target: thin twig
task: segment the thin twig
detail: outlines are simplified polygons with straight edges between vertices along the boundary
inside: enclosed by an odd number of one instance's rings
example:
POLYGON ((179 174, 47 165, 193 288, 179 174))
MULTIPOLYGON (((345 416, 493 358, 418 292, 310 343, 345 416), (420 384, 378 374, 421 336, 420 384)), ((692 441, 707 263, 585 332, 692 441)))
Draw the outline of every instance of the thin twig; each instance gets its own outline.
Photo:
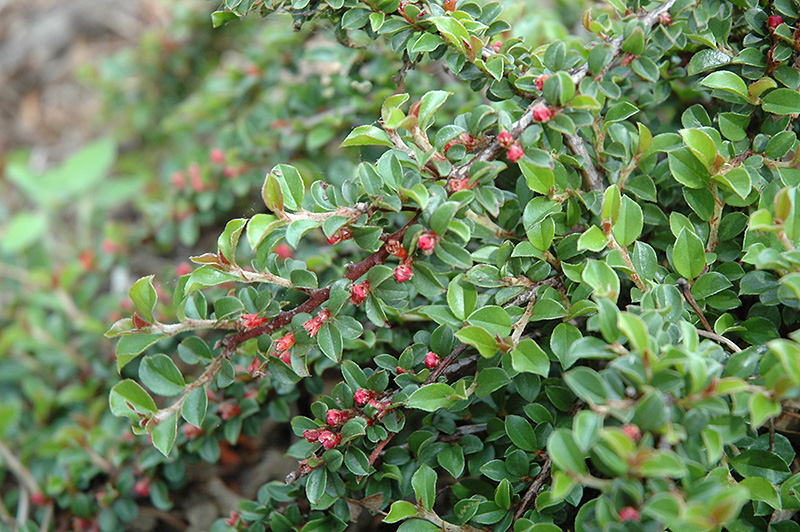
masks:
POLYGON ((580 170, 583 176, 584 187, 589 191, 603 191, 603 181, 601 176, 593 162, 589 154, 583 139, 577 133, 573 135, 565 134, 564 138, 567 146, 573 154, 583 159, 583 164, 580 170))
POLYGON ((731 340, 721 335, 711 332, 703 330, 698 330, 698 335, 711 339, 723 344, 729 348, 732 352, 737 353, 743 351, 740 347, 731 340))
POLYGON ((539 491, 544 483, 550 475, 552 466, 550 457, 548 456, 542 467, 540 472, 533 481, 520 502, 514 515, 513 522, 515 522, 521 518, 534 500, 539 491))
POLYGON ((681 277, 678 281, 678 285, 685 299, 690 305, 706 330, 711 333, 715 334, 713 329, 700 308, 691 292, 689 284, 687 280, 681 277))

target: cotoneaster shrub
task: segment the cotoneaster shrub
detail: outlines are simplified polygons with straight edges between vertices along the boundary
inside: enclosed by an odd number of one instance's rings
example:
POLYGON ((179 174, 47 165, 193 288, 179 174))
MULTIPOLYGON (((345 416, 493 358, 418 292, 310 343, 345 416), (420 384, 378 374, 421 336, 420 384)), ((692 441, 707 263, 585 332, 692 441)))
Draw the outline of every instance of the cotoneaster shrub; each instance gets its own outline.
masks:
POLYGON ((172 300, 159 303, 152 276, 140 279, 129 292, 137 312, 109 329, 117 342, 117 366, 124 378, 110 393, 111 412, 130 419, 135 434, 149 434, 167 466, 195 456, 215 462, 223 439, 234 445, 270 419, 293 434, 288 453, 299 462, 285 482, 270 482, 213 530, 329 531, 366 519, 368 528, 425 531, 797 530, 798 487, 794 444, 773 427, 783 403, 800 393, 800 347, 796 333, 800 290, 797 123, 800 77, 794 66, 800 40, 795 3, 716 0, 648 2, 614 0, 585 12, 579 37, 538 46, 510 35, 499 3, 328 0, 234 2, 212 15, 217 24, 255 12, 289 11, 297 24, 322 19, 343 42, 388 47, 407 62, 442 65, 484 100, 447 119, 448 91, 434 89, 416 98, 400 92, 387 98, 372 122, 357 126, 341 144, 342 156, 365 158, 351 173, 320 176, 281 162, 267 170, 262 190, 265 212, 229 221, 213 249, 192 258, 198 267, 180 278, 172 300), (165 305, 176 305, 177 321, 163 324, 154 312, 165 305))

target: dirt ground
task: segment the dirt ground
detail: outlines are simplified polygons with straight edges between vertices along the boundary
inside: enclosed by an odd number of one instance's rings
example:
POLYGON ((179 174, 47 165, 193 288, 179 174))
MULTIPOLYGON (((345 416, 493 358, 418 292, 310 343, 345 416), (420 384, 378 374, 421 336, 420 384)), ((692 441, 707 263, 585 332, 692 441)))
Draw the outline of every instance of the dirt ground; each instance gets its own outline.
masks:
POLYGON ((97 118, 101 106, 97 92, 76 74, 83 65, 99 61, 123 47, 134 43, 147 27, 164 23, 168 12, 163 3, 158 0, 0 0, 0 134, 0 161, 6 151, 16 148, 32 148, 32 164, 39 168, 49 167, 103 131, 103 125, 97 118))

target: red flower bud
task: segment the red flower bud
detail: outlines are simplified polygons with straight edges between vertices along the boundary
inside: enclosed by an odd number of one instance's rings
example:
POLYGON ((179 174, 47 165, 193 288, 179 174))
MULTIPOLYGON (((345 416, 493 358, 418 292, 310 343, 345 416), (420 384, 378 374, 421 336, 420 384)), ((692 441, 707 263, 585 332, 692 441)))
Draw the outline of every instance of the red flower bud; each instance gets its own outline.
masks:
POLYGON ((450 190, 454 193, 463 190, 467 190, 472 189, 475 183, 470 183, 470 178, 466 177, 464 178, 451 180, 449 183, 450 190))
POLYGON ((640 514, 638 510, 632 507, 628 506, 621 509, 619 513, 620 521, 624 522, 629 521, 633 521, 637 522, 640 521, 640 514))
POLYGON ((262 317, 260 317, 256 314, 241 314, 240 318, 242 322, 242 327, 246 330, 252 329, 265 323, 269 319, 262 317))
POLYGON ((247 369, 247 373, 255 378, 263 376, 266 374, 262 370, 263 365, 259 358, 256 355, 251 363, 247 369))
POLYGON ((457 144, 457 142, 453 140, 447 142, 443 149, 444 153, 448 153, 446 152, 455 144, 457 144))
POLYGON ((232 527, 236 526, 237 523, 239 519, 239 515, 236 512, 232 511, 230 513, 230 517, 226 518, 226 523, 227 525, 232 527))
POLYGON ((391 239, 386 242, 385 247, 388 253, 401 259, 407 258, 408 253, 397 240, 391 239))
POLYGON ((219 411, 220 417, 224 420, 229 420, 241 413, 241 409, 237 403, 227 402, 229 403, 221 403, 219 406, 219 411))
POLYGON ((281 354, 280 353, 279 359, 286 364, 290 366, 291 366, 291 355, 289 351, 286 351, 281 354))
POLYGON ((31 500, 35 506, 40 506, 44 505, 48 502, 48 498, 41 492, 36 491, 31 496, 31 500))
POLYGON ((781 16, 777 15, 772 15, 768 17, 767 24, 770 30, 773 31, 784 22, 781 16))
POLYGON ((396 372, 398 375, 407 373, 407 371, 403 368, 401 366, 397 366, 396 368, 396 372))
POLYGON ((287 351, 295 344, 294 332, 289 332, 280 339, 276 344, 275 349, 280 353, 287 351))
POLYGON ((192 187, 195 192, 200 192, 204 190, 205 186, 202 180, 200 168, 197 163, 193 163, 189 166, 188 170, 192 187))
POLYGON ((220 165, 224 163, 226 159, 225 154, 220 148, 215 148, 210 151, 210 159, 212 163, 220 165))
POLYGON ((630 53, 626 53, 621 62, 621 66, 625 67, 629 66, 636 58, 636 56, 630 53))
POLYGON ((435 233, 431 232, 426 232, 419 237, 417 244, 418 248, 426 255, 431 255, 434 249, 438 242, 438 237, 435 233))
POLYGON ((368 294, 369 294, 370 284, 368 280, 366 280, 361 283, 352 285, 351 288, 351 303, 357 306, 364 302, 368 294))
POLYGON ((533 117, 535 121, 540 122, 546 122, 550 120, 552 116, 551 111, 547 106, 543 105, 539 105, 533 109, 533 117))
POLYGON ((316 443, 318 440, 320 435, 320 431, 313 429, 308 429, 303 432, 303 437, 310 443, 316 443))
POLYGON ((491 46, 495 53, 499 53, 502 47, 502 42, 500 41, 495 41, 491 46))
POLYGON ((354 396, 355 403, 360 406, 364 405, 374 398, 374 392, 364 389, 358 389, 354 396))
POLYGON ((640 428, 636 425, 632 424, 629 424, 622 427, 623 432, 629 437, 635 441, 638 441, 642 436, 642 432, 640 428))
POLYGON ((279 243, 281 244, 276 245, 273 251, 277 254, 279 258, 285 259, 293 257, 293 253, 292 249, 288 244, 284 243, 279 243))
POLYGON ((172 174, 171 178, 171 182, 174 187, 178 189, 182 189, 186 187, 187 184, 186 177, 183 171, 177 171, 172 174))
POLYGON ((145 477, 137 481, 134 486, 134 491, 137 495, 141 497, 145 497, 150 494, 150 490, 151 482, 149 478, 145 477))
POLYGON ((335 434, 328 431, 322 431, 319 436, 318 441, 324 448, 329 450, 332 449, 341 443, 342 438, 341 434, 335 434))
POLYGON ((350 419, 351 415, 350 411, 345 411, 334 409, 329 409, 327 415, 327 424, 332 427, 342 425, 350 419))
POLYGON ((410 264, 402 263, 395 269, 394 276, 398 283, 403 283, 409 280, 413 277, 413 272, 410 264))
POLYGON ((317 318, 312 318, 303 324, 304 328, 310 337, 314 337, 318 332, 322 326, 323 322, 317 318))
POLYGON ((508 149, 507 154, 508 159, 513 163, 520 159, 524 156, 524 152, 522 148, 519 143, 515 143, 508 149))
POLYGON ((508 148, 513 144, 514 140, 510 133, 504 129, 498 134, 497 139, 498 142, 501 147, 508 148))
POLYGON ((537 90, 541 91, 543 90, 543 86, 545 82, 550 76, 546 74, 543 74, 538 76, 534 79, 537 89, 537 90))
POLYGON ((177 276, 181 277, 188 274, 192 272, 192 267, 189 263, 185 262, 181 262, 177 267, 176 270, 177 276))
POLYGON ((668 11, 667 13, 666 11, 660 14, 658 18, 659 23, 664 26, 668 26, 670 25, 672 21, 671 16, 668 11))
POLYGON ((203 429, 189 423, 183 424, 183 430, 186 437, 190 440, 194 439, 200 436, 204 433, 203 429))
POLYGON ((444 0, 444 4, 443 6, 445 11, 447 11, 451 12, 455 11, 456 7, 457 0, 444 0))
POLYGON ((440 361, 440 357, 430 350, 426 355, 424 362, 427 368, 432 369, 439 365, 440 361))

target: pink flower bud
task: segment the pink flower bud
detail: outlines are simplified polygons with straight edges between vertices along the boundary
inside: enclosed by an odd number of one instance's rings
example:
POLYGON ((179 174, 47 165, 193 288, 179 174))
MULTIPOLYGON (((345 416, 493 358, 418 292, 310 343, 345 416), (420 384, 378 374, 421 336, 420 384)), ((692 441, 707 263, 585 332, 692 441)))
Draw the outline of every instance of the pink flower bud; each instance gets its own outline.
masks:
POLYGON ((183 424, 183 430, 186 437, 190 440, 194 439, 204 434, 204 430, 190 423, 183 424))
POLYGON ((500 41, 495 41, 492 45, 492 49, 493 49, 495 53, 499 53, 502 47, 502 42, 500 41))
POLYGON ((784 22, 780 15, 772 15, 767 18, 768 19, 767 23, 770 30, 773 31, 784 22))
POLYGON ((187 184, 186 177, 183 171, 177 171, 172 174, 171 178, 171 182, 174 187, 178 189, 184 189, 187 184))
POLYGON ((519 143, 515 143, 507 150, 507 156, 509 160, 513 163, 517 162, 520 159, 524 156, 524 152, 522 148, 519 143))
POLYGON ((425 357, 424 363, 427 368, 432 369, 439 365, 440 361, 440 357, 430 350, 425 357))
POLYGON ((398 375, 407 373, 407 371, 403 368, 401 366, 397 366, 395 371, 398 375))
POLYGON ((215 148, 210 151, 210 159, 212 163, 220 165, 224 163, 226 158, 224 151, 219 148, 215 148))
POLYGON ((279 359, 283 362, 289 366, 291 366, 291 353, 288 351, 286 351, 281 354, 280 353, 279 359))
POLYGON ((368 280, 366 280, 361 283, 352 285, 351 288, 351 303, 357 306, 364 302, 369 294, 370 284, 368 280))
POLYGON ((352 239, 352 231, 347 227, 342 227, 334 234, 327 238, 327 242, 331 245, 334 245, 342 241, 352 239))
POLYGON ((239 519, 239 515, 234 511, 230 511, 230 518, 229 516, 226 520, 226 524, 231 527, 237 526, 236 525, 239 519))
POLYGON ((144 477, 137 481, 134 486, 134 491, 137 495, 141 497, 147 497, 150 493, 151 480, 147 477, 144 477))
POLYGON ((284 243, 279 243, 281 244, 276 245, 273 251, 277 254, 279 258, 285 259, 293 257, 293 253, 292 249, 288 244, 284 243))
POLYGON ((364 389, 358 389, 354 396, 355 403, 360 406, 364 405, 374 398, 374 394, 372 391, 364 389))
POLYGON ((659 23, 664 26, 668 26, 671 24, 672 20, 670 13, 665 11, 660 14, 658 18, 659 23))
POLYGON ((312 318, 303 324, 304 328, 310 337, 314 337, 318 332, 322 326, 323 323, 317 318, 312 318))
POLYGON ((501 147, 508 148, 513 144, 514 140, 511 134, 508 131, 504 130, 498 134, 497 139, 498 142, 501 147))
POLYGON ((542 91, 543 90, 543 86, 545 82, 550 76, 546 74, 543 74, 538 76, 534 80, 538 91, 542 91))
POLYGON ((413 272, 411 266, 407 264, 403 263, 398 266, 395 270, 394 275, 395 278, 398 283, 403 283, 409 280, 413 277, 413 272))
POLYGON ((220 417, 224 420, 229 420, 241 413, 241 409, 237 403, 227 402, 229 403, 221 403, 219 406, 219 411, 220 417))
POLYGON ((401 259, 407 258, 408 253, 397 240, 391 239, 386 242, 385 247, 386 251, 390 254, 401 259))
POLYGON ((318 440, 320 435, 320 431, 313 429, 308 429, 303 432, 303 437, 310 443, 316 443, 318 440))
POLYGON ((329 409, 327 415, 327 424, 332 427, 342 425, 350 419, 351 415, 349 411, 345 411, 334 409, 329 409))
POLYGON ((176 270, 177 276, 181 277, 188 274, 192 272, 192 267, 189 263, 185 262, 181 262, 177 267, 176 270))
POLYGON ((472 189, 475 183, 470 183, 470 178, 467 177, 459 179, 454 179, 449 182, 449 186, 450 190, 454 193, 463 190, 467 190, 472 189))
POLYGON ((251 363, 247 369, 247 373, 255 378, 263 376, 266 374, 262 370, 262 364, 259 358, 256 355, 251 363))
POLYGON ((640 440, 642 436, 642 432, 640 428, 636 425, 632 424, 629 424, 622 427, 623 432, 629 437, 635 441, 640 440))
POLYGON ((431 255, 434 249, 438 242, 438 237, 435 233, 431 232, 426 232, 419 237, 417 244, 418 248, 426 255, 431 255))
POLYGON ((342 438, 341 434, 335 434, 329 431, 322 431, 319 436, 318 441, 324 448, 329 450, 332 449, 341 443, 342 438))
POLYGON ((285 335, 277 342, 275 347, 276 351, 281 353, 287 351, 295 344, 294 332, 290 332, 285 335))
POLYGON ((201 192, 205 189, 205 185, 202 180, 200 168, 196 163, 191 163, 188 169, 191 184, 192 188, 195 192, 201 192))
POLYGON ((533 109, 533 117, 535 121, 540 122, 546 122, 550 120, 552 116, 551 111, 547 106, 543 105, 539 105, 533 109))
POLYGON ((31 495, 31 500, 35 506, 43 506, 48 502, 48 498, 41 492, 37 491, 31 495))
POLYGON ((640 514, 638 510, 632 507, 628 506, 621 509, 619 513, 620 521, 624 522, 628 521, 632 521, 636 522, 640 521, 640 514))

